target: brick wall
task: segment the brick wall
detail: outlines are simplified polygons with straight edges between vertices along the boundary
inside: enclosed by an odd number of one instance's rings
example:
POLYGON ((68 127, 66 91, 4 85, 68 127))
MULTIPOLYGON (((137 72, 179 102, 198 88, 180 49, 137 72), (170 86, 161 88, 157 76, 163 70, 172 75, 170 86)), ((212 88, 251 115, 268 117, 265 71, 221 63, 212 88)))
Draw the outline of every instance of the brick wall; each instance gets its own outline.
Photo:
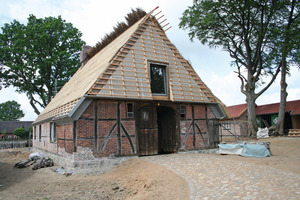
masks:
POLYGON ((209 106, 203 105, 195 105, 187 104, 186 107, 186 119, 181 119, 180 122, 180 127, 181 149, 198 149, 207 148, 207 134, 208 130, 206 118, 206 113, 209 120, 210 119, 215 119, 215 117, 212 111, 209 106), (193 127, 190 128, 189 133, 188 135, 187 132, 192 122, 192 105, 194 108, 194 116, 195 122, 199 127, 201 131, 202 135, 201 137, 200 133, 195 125, 195 133, 196 131, 195 140, 195 147, 194 144, 193 131, 193 127), (203 141, 202 136, 204 137, 205 143, 203 141), (206 111, 206 106, 207 108, 207 114, 206 111))
POLYGON ((57 142, 58 148, 61 148, 60 152, 63 148, 65 152, 69 153, 73 153, 74 148, 73 143, 73 123, 67 123, 65 124, 58 124, 57 127, 57 142))
MULTIPOLYGON (((91 149, 94 154, 94 156, 98 157, 109 156, 118 154, 117 126, 116 125, 118 116, 117 115, 118 101, 98 100, 94 100, 82 115, 78 121, 76 126, 77 140, 77 147, 82 147, 91 149), (97 120, 97 137, 95 140, 95 120, 97 120), (94 115, 96 114, 95 110, 97 110, 97 116, 94 115), (95 141, 98 143, 95 146, 95 141)), ((128 133, 134 146, 134 152, 132 149, 129 141, 121 127, 120 126, 121 134, 121 155, 130 155, 136 152, 135 139, 135 119, 127 119, 126 106, 126 102, 119 102, 120 106, 120 110, 121 122, 128 133)))

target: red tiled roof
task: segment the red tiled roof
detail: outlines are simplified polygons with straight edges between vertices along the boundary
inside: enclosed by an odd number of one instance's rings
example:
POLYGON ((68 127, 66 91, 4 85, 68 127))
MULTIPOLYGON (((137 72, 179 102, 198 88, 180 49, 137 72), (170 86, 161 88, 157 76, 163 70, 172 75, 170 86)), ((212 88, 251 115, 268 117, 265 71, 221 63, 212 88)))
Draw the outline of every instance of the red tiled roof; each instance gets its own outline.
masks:
MULTIPOLYGON (((280 103, 272 103, 274 104, 270 104, 258 106, 256 108, 256 114, 259 115, 275 113, 278 113, 279 111, 279 107, 280 103)), ((286 112, 290 112, 291 115, 296 115, 300 114, 300 100, 296 100, 294 101, 287 101, 286 106, 286 112)))
MULTIPOLYGON (((261 105, 256 107, 256 115, 270 114, 279 112, 279 107, 280 103, 272 103, 274 104, 261 105)), ((231 115, 231 117, 236 118, 240 117, 243 113, 247 111, 247 104, 245 103, 246 104, 241 104, 237 105, 229 106, 227 108, 231 115)), ((296 100, 292 101, 287 101, 286 106, 286 112, 290 112, 291 115, 300 115, 300 100, 296 100)))
POLYGON ((247 109, 247 105, 246 103, 244 104, 229 106, 227 106, 227 108, 231 115, 231 117, 236 118, 241 116, 247 109))

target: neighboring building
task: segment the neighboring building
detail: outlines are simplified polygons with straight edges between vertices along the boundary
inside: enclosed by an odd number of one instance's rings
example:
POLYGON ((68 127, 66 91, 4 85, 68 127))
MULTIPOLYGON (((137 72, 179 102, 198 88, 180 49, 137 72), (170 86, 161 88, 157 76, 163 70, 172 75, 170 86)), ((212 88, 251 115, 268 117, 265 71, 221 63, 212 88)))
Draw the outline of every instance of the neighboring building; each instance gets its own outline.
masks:
POLYGON ((222 119, 221 123, 220 134, 222 136, 231 136, 246 137, 248 134, 247 112, 247 104, 238 104, 240 105, 228 106, 227 109, 229 113, 229 117, 222 119))
MULTIPOLYGON (((280 103, 274 103, 272 104, 262 105, 256 107, 256 111, 257 119, 259 127, 263 128, 268 126, 272 126, 276 124, 277 122, 278 115, 279 111, 279 107, 280 103)), ((300 100, 297 100, 293 101, 287 101, 286 104, 284 129, 285 129, 287 133, 289 129, 300 129, 300 100)))
POLYGON ((84 66, 79 69, 52 100, 34 122, 33 146, 37 148, 69 160, 74 163, 73 167, 77 167, 87 161, 91 161, 110 156, 143 155, 153 155, 161 153, 173 153, 182 150, 190 150, 214 147, 218 144, 218 125, 219 119, 225 117, 221 106, 222 104, 202 81, 187 60, 183 58, 174 45, 170 42, 161 26, 150 12, 109 44, 88 61, 84 66))
POLYGON ((17 128, 25 128, 23 129, 28 130, 32 125, 33 121, 0 121, 0 140, 7 139, 18 139, 18 136, 15 136, 13 133, 14 129, 17 128), (7 134, 3 135, 1 134, 5 129, 6 133, 7 134))
MULTIPOLYGON (((235 132, 237 136, 246 136, 248 131, 247 126, 247 104, 239 104, 241 105, 228 106, 227 108, 230 113, 231 117, 222 120, 222 127, 221 134, 224 136, 232 135, 230 134, 235 132)), ((257 121, 258 127, 263 128, 272 126, 276 124, 279 110, 280 103, 275 103, 269 104, 264 105, 256 106, 256 111, 257 121)), ((296 100, 294 101, 287 101, 286 106, 285 120, 284 127, 286 133, 291 129, 300 129, 300 100, 296 100)))

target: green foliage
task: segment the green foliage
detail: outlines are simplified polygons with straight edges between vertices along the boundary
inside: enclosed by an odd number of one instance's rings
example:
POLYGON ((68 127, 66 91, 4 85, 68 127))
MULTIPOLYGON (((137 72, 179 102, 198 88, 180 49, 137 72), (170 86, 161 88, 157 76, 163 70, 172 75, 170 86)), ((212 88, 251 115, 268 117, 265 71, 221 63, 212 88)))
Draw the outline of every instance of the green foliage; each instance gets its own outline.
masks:
POLYGON ((255 101, 261 94, 267 90, 274 81, 282 66, 288 62, 300 65, 300 38, 299 29, 300 25, 299 18, 300 1, 296 0, 284 0, 280 1, 266 0, 259 1, 255 0, 250 0, 246 1, 242 0, 221 1, 209 0, 194 0, 192 5, 185 10, 182 17, 179 26, 184 29, 188 29, 190 40, 197 39, 211 47, 219 47, 228 52, 234 60, 234 64, 237 68, 237 74, 241 81, 241 92, 245 94, 248 107, 248 121, 252 134, 256 135, 257 126, 255 122, 255 101), (269 82, 264 82, 263 78, 268 75, 272 77, 269 82), (258 92, 255 91, 257 86, 266 85, 258 92), (247 75, 243 75, 242 71, 246 71, 247 75))
MULTIPOLYGON (((287 0, 281 1, 275 1, 267 0, 261 1, 251 0, 247 1, 241 0, 223 1, 205 0, 201 1, 195 0, 192 6, 185 10, 181 19, 179 26, 184 29, 188 29, 190 39, 199 39, 203 44, 207 44, 211 47, 220 47, 229 52, 230 56, 234 59, 234 63, 239 68, 244 67, 247 71, 251 73, 249 77, 240 77, 248 86, 247 90, 254 89, 257 83, 261 81, 261 77, 265 75, 273 75, 280 65, 281 60, 280 57, 283 51, 288 51, 290 61, 294 61, 299 63, 300 54, 299 53, 299 13, 300 3, 296 0, 296 8, 294 14, 295 19, 294 26, 295 30, 292 34, 291 40, 285 41, 284 38, 286 31, 285 27, 289 17, 289 10, 291 7, 291 1, 287 0), (284 50, 284 46, 289 47, 284 50)), ((259 93, 256 98, 260 95, 259 93)))
POLYGON ((79 38, 83 35, 70 23, 68 23, 59 16, 58 18, 53 17, 37 18, 33 15, 30 15, 27 24, 22 24, 16 20, 10 23, 5 24, 0 35, 0 79, 4 87, 14 86, 18 92, 26 94, 30 101, 30 103, 36 113, 40 114, 36 104, 44 108, 54 96, 55 80, 57 80, 58 88, 62 87, 76 71, 80 65, 79 58, 81 48, 85 43, 79 38))
POLYGON ((20 108, 21 105, 16 102, 17 101, 11 100, 13 101, 8 101, 0 104, 0 120, 3 121, 14 121, 18 120, 23 117, 24 117, 24 113, 23 112, 20 108))
POLYGON ((15 135, 20 137, 24 137, 26 134, 26 132, 24 128, 15 128, 13 132, 14 134, 15 135))
POLYGON ((8 130, 4 129, 0 132, 2 133, 0 134, 5 136, 7 132, 7 131, 8 130))
POLYGON ((32 135, 33 131, 33 127, 31 125, 31 128, 30 126, 26 132, 25 136, 28 137, 30 136, 30 132, 32 135))

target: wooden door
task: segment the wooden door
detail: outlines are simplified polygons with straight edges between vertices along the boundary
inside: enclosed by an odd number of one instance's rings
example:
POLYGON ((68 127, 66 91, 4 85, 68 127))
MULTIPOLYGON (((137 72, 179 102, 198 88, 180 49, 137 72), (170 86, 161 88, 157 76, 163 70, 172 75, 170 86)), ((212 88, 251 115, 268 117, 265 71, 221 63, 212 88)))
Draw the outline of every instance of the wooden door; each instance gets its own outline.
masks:
POLYGON ((145 108, 141 108, 138 112, 138 132, 139 150, 139 154, 142 155, 151 155, 158 154, 158 136, 156 119, 156 109, 152 107, 143 107, 145 108))
POLYGON ((157 112, 158 133, 158 141, 159 153, 173 153, 177 151, 178 141, 178 136, 176 133, 176 111, 169 107, 158 107, 157 112))

